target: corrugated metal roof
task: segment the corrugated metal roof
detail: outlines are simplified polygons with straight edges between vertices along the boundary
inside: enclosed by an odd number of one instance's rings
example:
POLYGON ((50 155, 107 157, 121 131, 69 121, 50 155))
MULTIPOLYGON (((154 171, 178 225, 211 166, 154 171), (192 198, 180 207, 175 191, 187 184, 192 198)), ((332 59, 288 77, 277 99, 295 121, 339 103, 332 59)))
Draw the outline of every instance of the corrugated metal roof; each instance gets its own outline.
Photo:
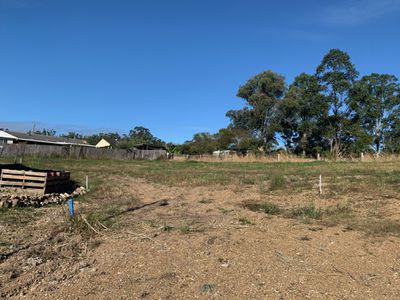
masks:
POLYGON ((18 138, 4 131, 0 130, 0 138, 9 139, 11 139, 14 140, 18 138))
POLYGON ((23 133, 10 131, 4 132, 6 131, 0 131, 0 137, 16 140, 23 141, 43 143, 53 144, 60 145, 71 145, 84 146, 95 147, 89 144, 84 140, 74 139, 62 137, 50 136, 35 134, 23 133))

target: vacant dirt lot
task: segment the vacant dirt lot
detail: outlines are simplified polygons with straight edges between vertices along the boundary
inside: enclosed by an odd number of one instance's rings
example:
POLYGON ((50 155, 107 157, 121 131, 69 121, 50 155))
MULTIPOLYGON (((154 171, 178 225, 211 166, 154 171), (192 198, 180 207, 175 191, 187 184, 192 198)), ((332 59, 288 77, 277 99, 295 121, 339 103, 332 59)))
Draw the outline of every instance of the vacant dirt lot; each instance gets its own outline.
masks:
POLYGON ((400 247, 399 162, 371 163, 322 163, 295 164, 160 162, 39 161, 33 160, 29 164, 36 166, 50 166, 69 169, 79 182, 88 173, 92 183, 92 191, 85 196, 77 199, 78 217, 73 223, 67 217, 62 206, 0 210, 0 295, 5 298, 26 299, 210 299, 400 299, 400 247), (318 194, 318 175, 324 175, 323 195, 318 194))

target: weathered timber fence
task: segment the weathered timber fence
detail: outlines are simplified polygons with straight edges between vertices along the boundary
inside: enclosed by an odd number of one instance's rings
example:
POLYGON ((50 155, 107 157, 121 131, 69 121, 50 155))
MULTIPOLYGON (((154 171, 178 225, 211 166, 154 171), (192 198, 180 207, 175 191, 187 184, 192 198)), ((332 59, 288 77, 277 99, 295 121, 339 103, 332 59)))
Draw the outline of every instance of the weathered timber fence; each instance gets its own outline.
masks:
POLYGON ((55 157, 73 158, 104 159, 129 160, 154 160, 167 158, 167 150, 134 150, 112 149, 104 149, 84 147, 59 146, 45 145, 23 144, 6 144, 4 145, 0 145, 0 157, 20 157, 27 156, 42 157, 46 158, 55 157))

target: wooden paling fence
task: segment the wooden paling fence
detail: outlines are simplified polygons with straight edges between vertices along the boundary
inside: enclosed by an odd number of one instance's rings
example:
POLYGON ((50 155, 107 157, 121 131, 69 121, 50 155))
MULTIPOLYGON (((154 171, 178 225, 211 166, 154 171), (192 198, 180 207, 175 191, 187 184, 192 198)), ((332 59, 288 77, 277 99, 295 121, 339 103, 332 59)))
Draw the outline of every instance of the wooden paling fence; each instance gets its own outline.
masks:
POLYGON ((86 147, 70 146, 35 145, 33 144, 6 144, 4 145, 0 145, 0 157, 20 157, 27 156, 42 157, 46 158, 55 157, 73 158, 104 159, 129 160, 154 160, 167 158, 167 150, 134 150, 112 149, 103 149, 86 147))

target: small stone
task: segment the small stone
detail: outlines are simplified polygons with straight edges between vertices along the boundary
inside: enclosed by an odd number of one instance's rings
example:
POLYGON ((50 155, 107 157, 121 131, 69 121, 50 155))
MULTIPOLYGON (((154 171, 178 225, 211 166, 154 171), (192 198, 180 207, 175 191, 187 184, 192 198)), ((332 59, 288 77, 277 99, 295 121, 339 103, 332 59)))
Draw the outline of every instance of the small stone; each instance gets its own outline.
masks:
POLYGON ((31 257, 27 259, 27 264, 33 267, 35 267, 39 265, 43 262, 41 258, 39 257, 31 257))

